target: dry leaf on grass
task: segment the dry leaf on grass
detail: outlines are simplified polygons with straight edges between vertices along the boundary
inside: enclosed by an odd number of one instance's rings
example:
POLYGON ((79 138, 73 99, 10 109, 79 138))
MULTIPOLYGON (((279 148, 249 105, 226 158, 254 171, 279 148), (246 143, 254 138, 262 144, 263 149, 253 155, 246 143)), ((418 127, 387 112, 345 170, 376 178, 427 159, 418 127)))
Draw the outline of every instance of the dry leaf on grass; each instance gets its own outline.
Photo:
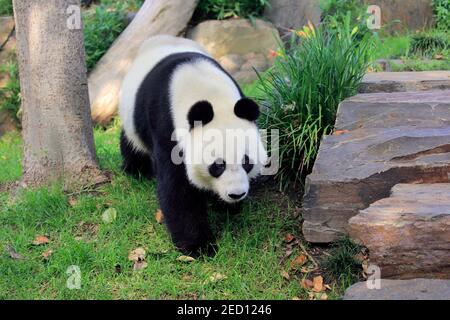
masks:
POLYGON ((6 250, 11 258, 15 260, 20 260, 24 259, 23 256, 16 252, 14 248, 10 245, 7 245, 6 248, 6 250))
POLYGON ((194 258, 190 256, 186 256, 185 255, 178 257, 177 260, 183 262, 189 262, 187 263, 195 261, 195 258, 194 258))
POLYGON ((71 207, 75 207, 77 205, 78 201, 76 198, 72 197, 70 197, 68 201, 68 202, 71 207))
POLYGON ((109 208, 103 212, 102 216, 102 220, 106 223, 112 223, 115 219, 116 221, 117 215, 117 210, 114 208, 109 208))
POLYGON ((295 238, 292 234, 289 233, 285 235, 284 240, 287 244, 288 243, 292 242, 295 238))
POLYGON ((315 292, 320 292, 324 291, 323 278, 322 276, 317 276, 313 278, 313 289, 311 289, 315 292))
POLYGON ((47 236, 41 235, 37 236, 33 241, 32 244, 35 245, 41 245, 48 244, 50 242, 47 236))
POLYGON ((164 221, 164 216, 161 210, 162 209, 158 209, 156 213, 155 214, 155 220, 158 222, 156 223, 162 224, 164 221))
POLYGON ((282 271, 281 274, 282 277, 287 280, 290 280, 290 276, 288 272, 286 271, 282 271))
POLYGON ((209 278, 209 281, 212 282, 216 282, 221 281, 228 278, 226 277, 228 276, 215 272, 217 273, 213 273, 209 278))
POLYGON ((308 259, 307 260, 307 256, 302 254, 302 255, 297 256, 291 263, 291 269, 299 269, 305 264, 308 259))
POLYGON ((128 260, 136 262, 145 260, 146 251, 142 248, 136 248, 130 252, 128 256, 128 260))
POLYGON ((42 257, 45 259, 47 259, 52 255, 53 251, 52 249, 50 249, 46 250, 46 251, 42 253, 42 257))
POLYGON ((147 267, 149 265, 144 261, 135 261, 134 265, 133 266, 133 270, 137 271, 140 270, 141 270, 147 267))
POLYGON ((314 285, 312 281, 308 279, 302 279, 301 282, 301 284, 304 289, 308 290, 312 289, 314 285))

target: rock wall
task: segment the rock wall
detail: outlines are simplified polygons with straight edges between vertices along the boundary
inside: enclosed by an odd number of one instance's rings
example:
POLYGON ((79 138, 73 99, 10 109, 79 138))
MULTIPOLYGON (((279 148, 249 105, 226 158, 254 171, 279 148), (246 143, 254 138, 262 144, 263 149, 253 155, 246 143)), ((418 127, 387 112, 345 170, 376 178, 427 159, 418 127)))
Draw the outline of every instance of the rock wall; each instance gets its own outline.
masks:
POLYGON ((212 20, 201 23, 188 32, 188 37, 199 43, 229 72, 239 83, 250 83, 257 79, 257 73, 254 71, 262 72, 268 69, 272 63, 274 58, 271 55, 271 51, 276 51, 279 45, 280 40, 278 31, 272 24, 258 19, 253 23, 246 19, 233 19, 220 21, 212 20))
POLYGON ((265 11, 265 16, 274 23, 281 33, 287 32, 291 29, 297 29, 307 25, 309 20, 310 21, 317 26, 320 22, 320 17, 321 13, 320 8, 320 0, 270 0, 270 4, 265 11))

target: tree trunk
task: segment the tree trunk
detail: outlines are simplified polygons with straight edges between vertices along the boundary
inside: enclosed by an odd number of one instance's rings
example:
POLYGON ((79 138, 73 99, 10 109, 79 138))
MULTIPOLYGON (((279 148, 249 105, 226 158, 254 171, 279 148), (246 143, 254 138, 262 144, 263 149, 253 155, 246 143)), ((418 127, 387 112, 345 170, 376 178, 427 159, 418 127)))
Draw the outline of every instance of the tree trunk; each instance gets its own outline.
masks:
POLYGON ((91 101, 91 114, 95 122, 103 124, 107 124, 116 113, 118 107, 119 93, 122 81, 135 57, 142 43, 150 37, 159 34, 164 34, 178 36, 184 32, 196 7, 198 0, 147 0, 145 2, 132 22, 103 57, 89 76, 89 90, 91 101))
POLYGON ((93 136, 93 130, 90 115, 83 35, 81 25, 69 28, 69 19, 79 18, 68 11, 69 6, 80 6, 80 0, 14 0, 17 43, 23 113, 23 136, 24 140, 23 181, 26 186, 38 186, 61 178, 66 185, 87 184, 102 177, 97 167, 93 136))

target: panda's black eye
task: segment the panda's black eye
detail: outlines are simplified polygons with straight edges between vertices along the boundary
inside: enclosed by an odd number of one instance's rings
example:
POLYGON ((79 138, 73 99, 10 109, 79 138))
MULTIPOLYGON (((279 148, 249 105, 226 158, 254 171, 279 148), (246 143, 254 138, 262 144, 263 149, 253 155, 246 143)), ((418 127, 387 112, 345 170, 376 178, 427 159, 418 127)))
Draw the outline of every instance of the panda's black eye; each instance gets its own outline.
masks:
POLYGON ((213 164, 209 166, 209 172, 212 177, 217 178, 221 176, 225 170, 226 168, 226 164, 224 160, 222 159, 217 159, 213 164))
POLYGON ((247 174, 252 170, 254 165, 250 163, 250 160, 248 156, 246 155, 245 155, 242 166, 243 166, 243 168, 246 172, 247 174))

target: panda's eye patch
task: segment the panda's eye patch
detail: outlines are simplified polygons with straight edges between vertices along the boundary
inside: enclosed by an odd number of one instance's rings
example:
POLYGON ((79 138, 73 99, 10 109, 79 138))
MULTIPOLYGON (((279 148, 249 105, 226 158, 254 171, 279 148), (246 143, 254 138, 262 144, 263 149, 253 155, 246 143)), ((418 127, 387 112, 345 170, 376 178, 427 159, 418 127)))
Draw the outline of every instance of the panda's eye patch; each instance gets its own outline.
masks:
POLYGON ((254 165, 251 162, 250 164, 250 160, 249 158, 246 154, 244 157, 243 164, 242 163, 243 169, 247 172, 245 173, 249 173, 252 170, 254 165))
POLYGON ((222 159, 217 159, 214 163, 209 166, 209 172, 212 177, 217 178, 221 176, 225 170, 226 168, 226 164, 224 160, 222 159))

